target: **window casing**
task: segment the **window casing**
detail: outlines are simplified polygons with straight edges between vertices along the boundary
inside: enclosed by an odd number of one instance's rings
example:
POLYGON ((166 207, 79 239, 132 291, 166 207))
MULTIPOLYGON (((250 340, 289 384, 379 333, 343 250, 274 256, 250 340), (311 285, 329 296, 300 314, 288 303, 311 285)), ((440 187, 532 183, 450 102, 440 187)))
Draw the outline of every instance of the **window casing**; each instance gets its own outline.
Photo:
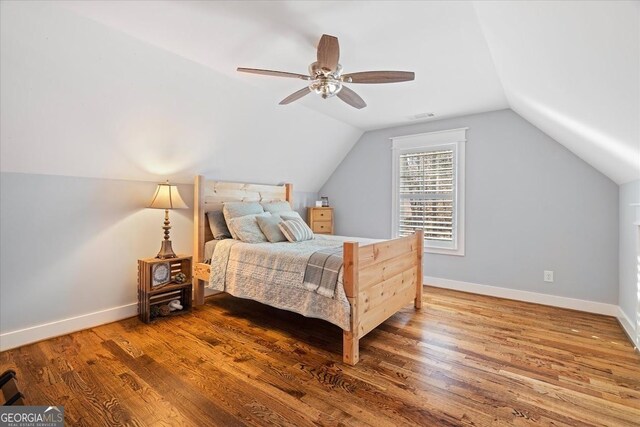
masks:
POLYGON ((394 237, 408 235, 419 229, 424 230, 425 236, 424 247, 426 252, 464 256, 464 183, 466 128, 392 138, 393 183, 392 218, 392 229, 394 237))

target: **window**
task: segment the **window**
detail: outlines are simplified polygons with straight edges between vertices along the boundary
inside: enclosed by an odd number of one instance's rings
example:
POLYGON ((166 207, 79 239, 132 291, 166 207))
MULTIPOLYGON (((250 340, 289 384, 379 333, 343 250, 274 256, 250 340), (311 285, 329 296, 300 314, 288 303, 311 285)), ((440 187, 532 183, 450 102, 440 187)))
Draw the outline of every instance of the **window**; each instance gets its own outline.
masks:
POLYGON ((466 129, 455 130, 392 138, 393 156, 393 221, 392 228, 395 236, 406 236, 418 230, 424 230, 425 244, 425 252, 458 255, 464 255, 464 146, 466 139, 466 129))

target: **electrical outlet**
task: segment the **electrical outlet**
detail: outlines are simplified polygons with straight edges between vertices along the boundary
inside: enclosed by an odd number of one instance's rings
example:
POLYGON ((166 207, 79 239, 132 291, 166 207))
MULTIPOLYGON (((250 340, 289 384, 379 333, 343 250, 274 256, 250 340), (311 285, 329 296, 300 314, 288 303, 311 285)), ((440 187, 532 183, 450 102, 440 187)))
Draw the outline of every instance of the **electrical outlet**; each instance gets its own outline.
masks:
POLYGON ((544 273, 544 281, 547 282, 554 282, 554 272, 545 270, 544 273))

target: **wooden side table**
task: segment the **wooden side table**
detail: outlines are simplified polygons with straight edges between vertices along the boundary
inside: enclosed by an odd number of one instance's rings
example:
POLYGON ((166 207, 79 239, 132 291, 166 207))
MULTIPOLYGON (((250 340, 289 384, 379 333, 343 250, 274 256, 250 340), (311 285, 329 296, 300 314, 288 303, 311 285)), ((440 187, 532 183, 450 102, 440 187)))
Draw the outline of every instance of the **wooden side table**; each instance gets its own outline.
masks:
POLYGON ((308 220, 309 226, 315 234, 334 234, 333 208, 329 207, 308 207, 308 220))
POLYGON ((138 260, 138 311, 139 319, 146 323, 150 323, 162 317, 168 317, 190 312, 192 307, 192 256, 180 255, 176 258, 166 259, 151 258, 138 260), (168 269, 168 279, 166 283, 154 285, 154 272, 165 271, 168 269), (183 309, 168 311, 168 304, 174 300, 179 300, 183 309), (178 277, 181 272, 185 279, 181 282, 178 277))

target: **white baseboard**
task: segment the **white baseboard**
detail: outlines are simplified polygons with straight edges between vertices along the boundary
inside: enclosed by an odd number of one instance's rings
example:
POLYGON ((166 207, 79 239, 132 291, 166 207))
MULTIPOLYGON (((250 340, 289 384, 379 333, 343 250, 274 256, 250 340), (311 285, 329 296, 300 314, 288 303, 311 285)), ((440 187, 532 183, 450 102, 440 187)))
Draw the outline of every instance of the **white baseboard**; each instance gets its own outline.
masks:
POLYGON ((498 287, 454 280, 425 276, 423 283, 426 285, 484 295, 540 304, 564 308, 617 317, 619 313, 619 306, 612 304, 583 300, 527 291, 498 287))
POLYGON ((77 316, 6 333, 0 334, 0 351, 3 351, 50 338, 70 333, 134 316, 137 314, 137 303, 134 303, 77 316))
POLYGON ((618 307, 618 312, 617 317, 621 325, 631 341, 635 344, 636 348, 640 349, 640 343, 638 342, 638 338, 636 328, 634 324, 628 317, 621 307, 618 307))

